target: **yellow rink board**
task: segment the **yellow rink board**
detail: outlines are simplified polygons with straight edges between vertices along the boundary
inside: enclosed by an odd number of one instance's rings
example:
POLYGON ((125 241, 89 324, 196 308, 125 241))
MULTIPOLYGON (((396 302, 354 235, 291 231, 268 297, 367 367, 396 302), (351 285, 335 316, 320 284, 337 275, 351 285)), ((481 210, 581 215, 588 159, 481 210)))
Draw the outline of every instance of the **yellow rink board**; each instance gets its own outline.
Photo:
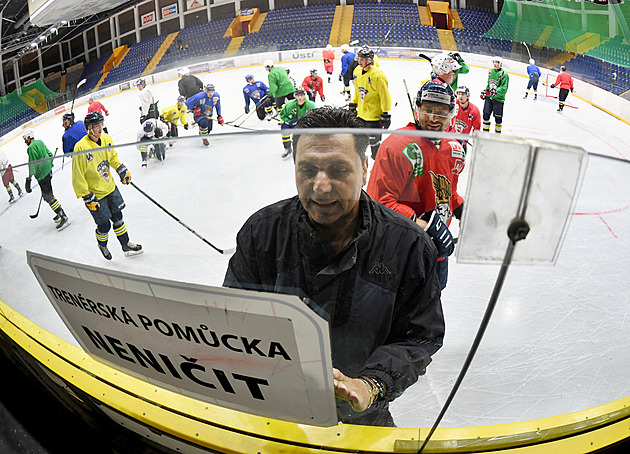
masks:
MULTIPOLYGON (((0 301, 0 333, 4 348, 11 345, 13 353, 28 362, 36 361, 38 365, 83 392, 99 405, 105 406, 119 414, 158 433, 155 441, 165 436, 192 447, 207 448, 222 452, 237 453, 281 453, 324 453, 365 452, 392 453, 417 452, 420 443, 417 436, 425 437, 429 429, 389 428, 343 425, 325 428, 291 423, 252 415, 216 406, 171 392, 113 369, 93 359, 81 349, 49 333, 0 301)), ((545 453, 578 453, 595 451, 630 436, 630 398, 624 398, 607 404, 574 413, 518 423, 457 428, 443 428, 436 431, 424 452, 431 453, 483 452, 540 454, 545 453)))

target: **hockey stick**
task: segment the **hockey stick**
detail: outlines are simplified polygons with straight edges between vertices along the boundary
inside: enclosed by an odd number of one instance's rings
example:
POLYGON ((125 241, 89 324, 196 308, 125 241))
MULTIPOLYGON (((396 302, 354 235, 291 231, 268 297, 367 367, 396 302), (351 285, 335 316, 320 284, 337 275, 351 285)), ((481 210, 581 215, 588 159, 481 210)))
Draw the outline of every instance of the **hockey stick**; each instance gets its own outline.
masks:
MULTIPOLYGON (((43 194, 40 198, 37 211, 35 214, 29 215, 31 219, 34 219, 38 217, 40 211, 41 205, 43 198, 43 194)), ((53 160, 56 155, 58 150, 56 147, 55 152, 53 155, 53 160)))
POLYGON ((524 42, 521 43, 526 47, 526 49, 530 60, 532 58, 531 55, 530 50, 526 43, 524 42))
POLYGON ((416 119, 415 111, 413 106, 405 79, 403 79, 403 83, 405 87, 405 89, 414 120, 417 129, 420 129, 420 127, 417 117, 416 119))
POLYGON ((160 204, 145 192, 141 189, 134 183, 130 181, 130 185, 132 186, 152 202, 163 211, 196 236, 200 239, 205 243, 210 246, 217 251, 222 254, 229 254, 235 252, 235 248, 225 249, 220 249, 208 241, 187 225, 174 215, 167 210, 160 204))

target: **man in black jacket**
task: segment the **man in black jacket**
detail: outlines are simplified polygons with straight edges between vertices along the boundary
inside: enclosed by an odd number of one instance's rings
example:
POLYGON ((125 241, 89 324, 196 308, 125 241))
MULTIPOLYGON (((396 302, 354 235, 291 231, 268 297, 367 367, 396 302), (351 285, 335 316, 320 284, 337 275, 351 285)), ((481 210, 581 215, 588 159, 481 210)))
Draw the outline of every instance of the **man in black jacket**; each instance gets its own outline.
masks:
POLYGON ((178 82, 178 87, 180 95, 185 97, 187 99, 195 95, 201 91, 203 91, 204 86, 202 81, 195 76, 190 74, 190 70, 186 67, 178 69, 178 75, 180 76, 180 80, 178 82))
POLYGON ((353 424, 395 426, 388 404, 399 396, 423 374, 433 355, 442 345, 444 326, 436 268, 437 252, 431 240, 423 230, 407 218, 374 201, 362 190, 367 178, 367 136, 346 134, 316 135, 298 131, 316 128, 362 128, 362 122, 347 110, 328 106, 309 111, 297 122, 293 151, 298 195, 262 209, 250 217, 237 235, 237 249, 230 261, 224 282, 224 286, 262 291, 297 295, 314 311, 328 321, 330 329, 334 383, 339 421, 353 424))

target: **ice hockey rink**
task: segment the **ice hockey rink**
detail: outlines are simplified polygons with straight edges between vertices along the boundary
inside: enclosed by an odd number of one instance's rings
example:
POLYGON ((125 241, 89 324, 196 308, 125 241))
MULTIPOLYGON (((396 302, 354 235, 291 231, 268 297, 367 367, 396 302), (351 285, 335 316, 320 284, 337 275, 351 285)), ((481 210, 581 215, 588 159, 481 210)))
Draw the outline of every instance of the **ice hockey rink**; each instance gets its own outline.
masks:
MULTIPOLYGON (((630 163, 591 155, 577 204, 556 266, 512 266, 480 349, 441 426, 448 427, 473 426, 523 421, 575 412, 630 396, 630 287, 628 283, 630 257, 630 163)), ((26 263, 26 250, 100 267, 185 282, 221 285, 229 258, 210 248, 131 187, 118 185, 126 202, 124 217, 131 241, 142 244, 145 254, 125 259, 115 239, 110 236, 111 262, 104 260, 96 246, 93 220, 72 189, 70 160, 55 159, 53 190, 72 222, 63 232, 55 231, 50 209, 44 204, 36 220, 28 217, 36 211, 40 196, 39 186, 10 206, 5 195, 0 196, 0 299, 29 319, 64 340, 78 345, 42 292, 26 263)), ((195 130, 179 131, 186 138, 167 150, 164 164, 151 160, 147 169, 142 169, 139 150, 133 144, 139 127, 138 92, 134 89, 101 100, 110 113, 105 122, 121 160, 129 168, 135 184, 218 248, 234 248, 236 232, 256 209, 296 194, 292 160, 281 160, 281 135, 262 135, 250 130, 280 130, 277 122, 259 121, 254 113, 239 127, 214 124, 209 147, 204 147, 195 130)), ((392 412, 398 427, 431 427, 461 369, 492 291, 500 266, 460 264, 450 260, 449 284, 442 295, 447 330, 443 346, 419 381, 392 404, 392 412)), ((557 114, 557 100, 545 97, 545 87, 539 86, 538 100, 523 99, 527 79, 511 73, 504 114, 503 134, 576 145, 594 154, 630 160, 630 126, 574 95, 567 101, 576 107, 557 114)), ((392 129, 413 121, 403 79, 413 95, 430 70, 427 62, 381 60, 392 96, 392 129)), ((214 83, 221 98, 223 118, 230 122, 243 114, 243 89, 246 73, 268 82, 262 65, 198 74, 205 83, 214 83)), ((51 151, 61 147, 61 116, 57 116, 34 127, 35 137, 43 140, 51 151)), ((470 87, 472 102, 482 109, 479 93, 485 86, 487 69, 473 66, 470 73, 459 77, 460 84, 470 87)), ((161 108, 174 104, 178 93, 176 79, 149 86, 161 108)), ((299 85, 313 67, 326 78, 321 61, 284 63, 299 85)), ((19 136, 2 146, 14 167, 27 161, 26 147, 19 136)), ((337 60, 333 82, 324 86, 327 104, 344 105, 337 60)), ((16 180, 23 186, 26 168, 15 168, 16 180)), ((468 168, 460 179, 459 192, 465 196, 468 168)), ((86 104, 75 105, 77 120, 85 117, 86 104)))

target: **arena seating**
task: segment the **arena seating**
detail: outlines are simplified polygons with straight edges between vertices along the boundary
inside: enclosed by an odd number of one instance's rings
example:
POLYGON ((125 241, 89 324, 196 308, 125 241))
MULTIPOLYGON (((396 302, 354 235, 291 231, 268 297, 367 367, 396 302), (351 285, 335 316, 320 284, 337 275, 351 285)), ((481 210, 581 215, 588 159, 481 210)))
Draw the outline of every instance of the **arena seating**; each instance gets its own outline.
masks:
POLYGON ((119 65, 111 70, 105 79, 102 85, 103 87, 114 84, 137 77, 140 75, 160 46, 165 39, 167 35, 160 35, 160 36, 149 39, 133 45, 128 52, 119 65))
POLYGON ((497 39, 487 38, 483 36, 486 32, 492 28, 499 16, 493 13, 482 11, 463 9, 457 9, 458 13, 462 22, 464 29, 453 29, 453 34, 459 50, 463 52, 477 53, 495 55, 505 55, 510 53, 511 49, 511 39, 512 33, 507 26, 504 31, 505 39, 497 39))

